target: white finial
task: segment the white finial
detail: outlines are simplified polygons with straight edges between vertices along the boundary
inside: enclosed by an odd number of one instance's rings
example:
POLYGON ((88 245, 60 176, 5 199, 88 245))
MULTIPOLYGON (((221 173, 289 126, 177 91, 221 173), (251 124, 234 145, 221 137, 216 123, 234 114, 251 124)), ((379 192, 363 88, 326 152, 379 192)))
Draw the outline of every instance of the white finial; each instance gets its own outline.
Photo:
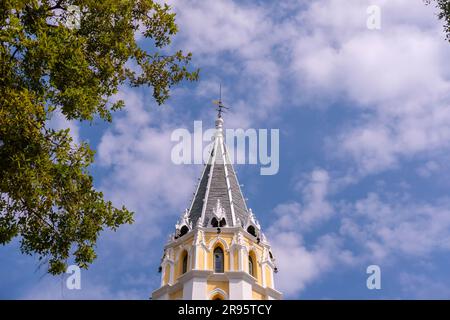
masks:
POLYGON ((225 211, 220 202, 220 199, 217 199, 216 206, 217 207, 213 208, 213 213, 215 217, 216 215, 217 220, 220 221, 224 218, 225 218, 225 211))
POLYGON ((217 118, 215 122, 216 128, 217 129, 222 129, 223 127, 223 122, 224 124, 223 118, 217 118))

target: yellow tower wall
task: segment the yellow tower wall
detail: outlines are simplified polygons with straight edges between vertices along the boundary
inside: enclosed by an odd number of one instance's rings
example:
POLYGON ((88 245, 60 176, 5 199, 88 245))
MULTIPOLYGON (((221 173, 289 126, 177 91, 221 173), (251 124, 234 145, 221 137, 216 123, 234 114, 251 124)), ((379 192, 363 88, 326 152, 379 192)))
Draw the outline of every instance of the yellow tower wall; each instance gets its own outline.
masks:
POLYGON ((183 290, 181 289, 178 290, 170 294, 169 297, 170 300, 174 300, 183 299, 183 290))
POLYGON ((265 296, 255 291, 252 291, 252 298, 255 300, 265 300, 265 296))
MULTIPOLYGON (((217 246, 221 247, 224 253, 224 271, 239 271, 239 251, 226 249, 231 247, 234 233, 225 234, 227 233, 204 232, 205 246, 196 246, 196 254, 194 257, 193 243, 194 237, 190 236, 172 246, 172 258, 174 261, 173 274, 175 283, 171 285, 176 285, 177 281, 182 275, 182 268, 184 251, 188 254, 188 259, 187 272, 194 269, 196 265, 198 270, 203 270, 214 271, 214 250, 217 246), (233 268, 230 265, 233 259, 233 268), (234 256, 231 260, 231 254, 234 256)), ((264 264, 263 269, 259 263, 264 251, 264 247, 256 242, 252 237, 248 237, 244 235, 243 240, 247 250, 243 251, 248 253, 253 257, 254 277, 256 282, 261 288, 265 286, 267 287, 274 288, 272 280, 270 267, 264 264)), ((210 299, 210 295, 215 289, 219 289, 229 295, 229 285, 228 281, 218 281, 210 279, 206 284, 206 294, 210 299)), ((164 270, 163 281, 163 285, 168 285, 170 280, 171 265, 167 264, 164 270)), ((183 289, 177 289, 177 291, 169 293, 168 299, 183 299, 183 289)), ((251 297, 256 300, 263 300, 267 297, 258 288, 258 291, 252 290, 251 297)), ((244 272, 249 272, 248 267, 249 266, 248 255, 244 253, 242 256, 242 266, 244 272)))
POLYGON ((163 283, 165 285, 169 283, 170 275, 170 266, 168 263, 165 267, 163 283))
POLYGON ((271 270, 269 266, 265 266, 265 282, 267 287, 273 288, 271 273, 271 270))

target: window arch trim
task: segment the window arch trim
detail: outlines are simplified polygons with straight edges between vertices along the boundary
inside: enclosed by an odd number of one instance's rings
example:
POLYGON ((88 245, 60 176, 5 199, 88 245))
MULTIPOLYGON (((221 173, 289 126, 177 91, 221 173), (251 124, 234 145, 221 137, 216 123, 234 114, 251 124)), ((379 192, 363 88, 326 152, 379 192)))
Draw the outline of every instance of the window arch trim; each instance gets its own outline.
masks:
POLYGON ((257 278, 258 274, 257 261, 257 257, 256 252, 252 249, 251 248, 248 252, 248 272, 252 277, 257 278))
POLYGON ((185 274, 187 272, 188 264, 188 257, 187 253, 185 253, 183 254, 182 263, 182 267, 181 274, 185 274))
POLYGON ((216 288, 210 292, 209 295, 209 299, 212 300, 213 300, 218 297, 222 298, 224 300, 228 300, 228 294, 223 290, 219 288, 216 288))
POLYGON ((223 248, 219 245, 215 247, 213 251, 213 267, 214 273, 224 273, 225 267, 225 254, 223 248))

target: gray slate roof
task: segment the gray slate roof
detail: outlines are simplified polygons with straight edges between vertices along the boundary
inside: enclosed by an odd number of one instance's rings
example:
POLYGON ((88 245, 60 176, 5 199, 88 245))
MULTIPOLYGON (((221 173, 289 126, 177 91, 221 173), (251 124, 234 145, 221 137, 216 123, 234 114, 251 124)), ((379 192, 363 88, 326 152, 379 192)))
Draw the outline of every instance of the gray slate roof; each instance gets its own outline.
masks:
POLYGON ((193 226, 197 225, 198 219, 202 219, 199 224, 204 227, 208 226, 213 216, 213 210, 217 204, 217 200, 220 200, 221 205, 225 212, 225 217, 227 226, 236 226, 236 217, 242 222, 246 221, 249 214, 244 197, 243 197, 235 171, 227 153, 225 142, 223 136, 218 128, 215 138, 214 146, 209 159, 205 167, 189 211, 189 218, 193 226), (233 209, 234 211, 234 219, 233 216, 233 209))

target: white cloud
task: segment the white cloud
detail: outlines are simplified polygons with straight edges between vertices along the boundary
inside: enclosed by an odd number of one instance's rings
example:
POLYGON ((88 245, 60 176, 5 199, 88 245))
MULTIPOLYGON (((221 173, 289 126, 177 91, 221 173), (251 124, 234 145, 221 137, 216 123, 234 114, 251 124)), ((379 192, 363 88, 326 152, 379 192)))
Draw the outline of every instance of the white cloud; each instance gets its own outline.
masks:
POLYGON ((402 158, 439 149, 449 149, 450 123, 449 93, 450 84, 448 56, 450 49, 444 38, 441 24, 435 16, 433 6, 426 7, 422 1, 347 1, 344 7, 341 1, 323 0, 314 3, 299 15, 307 27, 295 44, 295 57, 293 63, 299 85, 305 86, 310 97, 316 97, 318 92, 333 99, 346 98, 355 112, 363 112, 365 116, 341 129, 341 134, 331 139, 331 150, 354 160, 357 165, 359 173, 364 175, 395 167, 402 158), (379 5, 382 13, 382 29, 378 31, 369 30, 365 27, 366 9, 369 4, 379 5))
MULTIPOLYGON (((281 102, 283 98, 281 92, 280 83, 283 78, 283 63, 288 59, 289 41, 295 32, 293 24, 282 21, 277 21, 273 15, 271 4, 244 4, 229 0, 207 1, 170 1, 177 14, 177 23, 180 27, 180 32, 177 36, 176 47, 180 46, 193 53, 195 62, 199 64, 201 68, 218 68, 218 73, 212 81, 233 77, 234 81, 228 84, 231 89, 229 95, 224 95, 225 101, 233 107, 232 118, 237 114, 246 118, 246 122, 253 122, 257 120, 273 118, 274 114, 273 110, 282 106, 281 102)), ((209 95, 216 96, 217 89, 213 88, 209 95)), ((201 84, 201 91, 205 90, 205 85, 201 84)))
POLYGON ((377 33, 366 30, 355 33, 350 37, 337 44, 328 39, 323 39, 321 34, 298 44, 296 63, 300 73, 305 75, 309 85, 334 92, 341 92, 362 106, 381 108, 386 112, 395 113, 411 108, 411 102, 420 103, 430 102, 430 98, 435 98, 445 93, 449 86, 441 71, 442 65, 447 65, 444 54, 446 44, 443 40, 432 33, 411 29, 397 28, 388 33, 377 33))
POLYGON ((355 263, 355 258, 351 252, 342 248, 343 243, 339 236, 331 233, 319 236, 314 240, 314 244, 307 245, 302 238, 302 231, 318 227, 330 218, 334 211, 332 205, 326 200, 328 193, 329 176, 327 171, 320 169, 311 171, 308 182, 301 189, 303 205, 298 202, 289 202, 278 205, 274 210, 277 216, 275 223, 268 229, 268 234, 280 271, 276 278, 277 286, 287 297, 295 296, 304 290, 306 286, 332 269, 336 264, 341 263, 346 265, 355 263))
POLYGON ((217 58, 216 54, 226 51, 238 53, 243 58, 252 57, 263 54, 270 55, 270 45, 264 44, 263 39, 268 39, 267 35, 272 28, 272 20, 267 15, 267 9, 261 6, 238 4, 232 1, 226 0, 222 0, 211 2, 192 0, 194 1, 169 1, 177 13, 177 23, 181 28, 181 37, 185 38, 185 43, 188 47, 188 49, 196 52, 204 57, 208 56, 212 58, 217 58))
POLYGON ((129 209, 135 211, 135 222, 131 227, 125 226, 118 231, 119 237, 125 246, 135 243, 147 247, 154 237, 160 236, 160 223, 168 217, 172 217, 174 224, 177 216, 181 214, 183 208, 189 205, 189 194, 194 191, 196 178, 200 171, 199 166, 183 166, 173 164, 171 160, 171 151, 173 144, 170 139, 172 131, 177 128, 176 119, 168 106, 156 116, 151 114, 150 107, 145 105, 144 96, 135 91, 126 89, 117 97, 124 99, 127 106, 124 116, 116 118, 112 129, 106 131, 102 138, 98 148, 98 156, 97 163, 111 172, 102 181, 100 188, 115 205, 125 204, 129 209))
POLYGON ((301 236, 296 232, 278 232, 271 235, 271 239, 273 251, 276 254, 277 264, 280 270, 276 277, 276 285, 277 289, 281 290, 286 297, 293 296, 304 290, 306 285, 319 277, 325 272, 329 270, 332 264, 332 257, 334 254, 334 241, 331 239, 322 239, 323 244, 319 242, 316 248, 308 249, 303 242, 301 236))
POLYGON ((349 250, 344 248, 342 239, 337 235, 331 233, 320 236, 315 239, 313 244, 306 244, 299 232, 295 231, 287 231, 282 228, 278 227, 270 229, 268 234, 271 241, 272 249, 275 255, 277 265, 280 270, 275 279, 276 283, 276 288, 283 292, 286 298, 297 297, 310 285, 315 281, 322 278, 337 266, 353 266, 359 259, 349 250))
MULTIPOLYGON (((171 1, 177 14, 177 21, 181 30, 175 43, 192 51, 202 66, 221 66, 219 75, 232 76, 236 81, 229 86, 228 101, 233 108, 231 117, 240 116, 240 124, 275 120, 287 99, 292 104, 318 104, 324 99, 329 102, 339 98, 348 99, 355 112, 365 112, 364 117, 343 127, 340 135, 331 138, 332 152, 355 160, 359 174, 365 175, 395 167, 400 159, 433 150, 449 147, 450 135, 449 121, 450 115, 448 88, 450 88, 448 56, 450 52, 433 6, 425 6, 422 0, 371 1, 349 0, 344 4, 338 0, 325 0, 310 2, 265 3, 243 4, 228 0, 210 2, 194 1, 171 1), (377 32, 366 28, 367 14, 366 10, 369 5, 379 5, 382 13, 382 29, 377 32)), ((203 84, 197 89, 204 95, 206 91, 216 90, 203 84)))
POLYGON ((363 254, 370 256, 380 262, 399 255, 414 257, 423 257, 439 250, 450 250, 450 236, 448 231, 450 227, 450 202, 445 199, 433 204, 427 203, 417 203, 408 198, 396 197, 395 200, 381 201, 379 194, 369 193, 367 197, 356 201, 345 209, 341 222, 340 234, 353 240, 363 248, 363 254))
POLYGON ((65 116, 58 110, 57 110, 52 113, 52 115, 48 123, 49 127, 54 129, 55 130, 59 130, 68 129, 70 130, 70 134, 73 139, 73 143, 75 144, 79 144, 81 142, 80 137, 79 131, 79 127, 75 121, 71 121, 67 120, 65 116))
POLYGON ((434 174, 439 172, 440 170, 444 169, 440 164, 435 161, 431 160, 432 161, 427 161, 424 165, 418 168, 417 171, 418 175, 422 177, 429 177, 434 174))
POLYGON ((310 175, 309 181, 300 187, 302 202, 292 201, 280 204, 274 210, 277 218, 267 232, 281 272, 277 275, 277 286, 290 297, 300 293, 312 282, 323 277, 337 267, 351 267, 370 264, 395 265, 399 258, 427 259, 434 253, 442 251, 446 252, 450 250, 450 200, 444 198, 433 202, 424 202, 414 201, 409 194, 384 196, 371 192, 366 197, 352 201, 330 200, 335 190, 332 186, 340 181, 331 180, 326 170, 316 169, 310 175), (302 235, 308 235, 308 242, 304 241, 302 235))
POLYGON ((333 206, 328 202, 327 197, 330 179, 327 171, 321 169, 317 169, 312 171, 307 179, 306 185, 301 188, 303 203, 293 202, 284 203, 277 206, 273 211, 280 217, 275 227, 281 227, 288 230, 308 230, 313 226, 330 218, 333 213, 333 206))

